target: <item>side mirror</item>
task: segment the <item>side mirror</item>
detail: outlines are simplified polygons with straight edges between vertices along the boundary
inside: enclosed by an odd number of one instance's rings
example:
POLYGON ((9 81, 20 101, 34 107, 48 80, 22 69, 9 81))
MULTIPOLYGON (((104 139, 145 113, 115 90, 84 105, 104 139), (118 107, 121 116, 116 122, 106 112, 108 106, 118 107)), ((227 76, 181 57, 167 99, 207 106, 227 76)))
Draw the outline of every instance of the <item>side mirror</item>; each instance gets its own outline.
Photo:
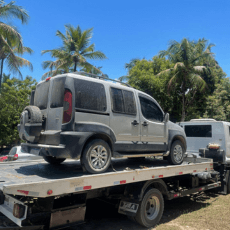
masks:
POLYGON ((169 113, 166 113, 164 119, 165 122, 168 122, 169 120, 169 113))

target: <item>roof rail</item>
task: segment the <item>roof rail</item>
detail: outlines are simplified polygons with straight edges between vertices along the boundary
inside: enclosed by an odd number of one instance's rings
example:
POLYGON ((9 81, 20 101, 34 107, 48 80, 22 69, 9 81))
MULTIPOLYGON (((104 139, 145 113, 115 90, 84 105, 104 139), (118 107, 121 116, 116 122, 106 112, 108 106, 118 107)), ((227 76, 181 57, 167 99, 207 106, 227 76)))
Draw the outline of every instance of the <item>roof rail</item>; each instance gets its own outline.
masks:
POLYGON ((99 76, 95 74, 85 72, 79 71, 81 72, 75 71, 77 72, 71 72, 74 74, 79 74, 87 77, 91 77, 100 79, 113 81, 118 83, 123 84, 129 87, 134 88, 131 86, 127 83, 117 80, 111 79, 105 76, 106 75, 99 76))
POLYGON ((200 119, 192 119, 189 121, 194 122, 198 122, 196 121, 200 122, 198 121, 203 122, 208 121, 206 122, 211 121, 217 121, 215 119, 207 118, 202 118, 200 119))

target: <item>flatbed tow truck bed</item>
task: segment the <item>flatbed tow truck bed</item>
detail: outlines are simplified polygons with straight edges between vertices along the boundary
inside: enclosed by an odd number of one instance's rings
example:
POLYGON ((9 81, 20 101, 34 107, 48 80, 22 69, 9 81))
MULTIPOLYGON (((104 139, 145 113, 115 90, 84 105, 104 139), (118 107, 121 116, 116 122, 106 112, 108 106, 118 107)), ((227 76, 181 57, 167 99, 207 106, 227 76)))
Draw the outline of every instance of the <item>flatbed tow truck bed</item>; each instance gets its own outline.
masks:
POLYGON ((197 172, 209 171, 213 169, 213 165, 212 160, 203 158, 185 158, 183 165, 169 166, 167 161, 159 160, 158 159, 154 160, 146 158, 148 159, 141 160, 137 162, 127 159, 117 159, 112 161, 112 166, 108 172, 101 174, 96 174, 92 175, 83 172, 79 161, 68 161, 60 165, 51 165, 43 161, 28 164, 26 163, 12 163, 0 165, 0 190, 7 194, 20 195, 25 195, 35 197, 47 197, 47 191, 52 190, 53 191, 52 195, 61 195, 64 193, 71 193, 83 190, 94 189, 105 187, 142 181, 153 179, 170 177, 173 176, 189 174, 197 172), (198 163, 193 163, 194 159, 198 163))
MULTIPOLYGON (((27 216, 27 207, 24 215, 19 218, 14 216, 15 203, 24 204, 19 201, 28 198, 40 199, 54 197, 64 197, 68 195, 73 195, 96 191, 95 193, 104 189, 117 187, 121 185, 145 184, 155 182, 160 183, 166 178, 172 177, 173 178, 201 172, 209 172, 213 171, 213 159, 186 157, 182 165, 169 165, 168 162, 160 159, 146 158, 138 161, 127 159, 113 159, 111 168, 106 173, 93 175, 83 172, 79 161, 75 161, 69 160, 60 165, 51 165, 42 160, 28 163, 24 162, 12 162, 0 164, 0 193, 4 194, 5 201, 0 202, 0 213, 7 217, 20 227, 27 216)), ((197 192, 221 186, 220 182, 214 183, 193 188, 184 193, 182 192, 169 192, 168 198, 171 199, 197 192)), ((54 222, 61 218, 54 214, 50 215, 54 215, 50 222, 50 229, 57 227, 54 222)), ((126 210, 123 214, 131 214, 126 210)), ((71 222, 68 219, 63 221, 71 222)), ((61 227, 65 222, 60 223, 61 227)), ((67 214, 65 212, 63 216, 67 214)))

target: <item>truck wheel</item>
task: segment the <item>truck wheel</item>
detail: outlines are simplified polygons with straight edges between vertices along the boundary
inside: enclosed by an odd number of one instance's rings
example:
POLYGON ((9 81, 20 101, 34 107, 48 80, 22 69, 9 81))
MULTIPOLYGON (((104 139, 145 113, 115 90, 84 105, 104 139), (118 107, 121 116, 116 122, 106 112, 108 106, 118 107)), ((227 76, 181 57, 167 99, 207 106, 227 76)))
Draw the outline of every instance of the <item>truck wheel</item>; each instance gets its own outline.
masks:
POLYGON ((164 201, 163 197, 161 193, 158 189, 152 188, 146 192, 142 200, 139 204, 139 207, 136 215, 134 218, 136 222, 143 226, 147 228, 154 227, 160 220, 162 216, 164 208, 164 201))
POLYGON ((111 162, 111 151, 109 145, 104 141, 99 139, 95 139, 87 144, 83 152, 81 159, 81 163, 84 169, 90 173, 96 174, 97 173, 102 173, 106 171, 109 167, 111 162))
POLYGON ((170 163, 174 165, 179 165, 183 162, 185 151, 184 147, 181 141, 179 140, 175 140, 177 141, 174 141, 171 147, 171 150, 169 156, 167 158, 170 163))
POLYGON ((227 184, 227 194, 230 194, 230 170, 228 170, 229 172, 227 184))
POLYGON ((53 165, 58 165, 65 161, 67 159, 65 158, 58 158, 50 156, 43 156, 44 160, 49 163, 53 165))
POLYGON ((31 123, 42 123, 42 114, 40 109, 36 106, 28 106, 23 109, 28 111, 28 122, 31 123))

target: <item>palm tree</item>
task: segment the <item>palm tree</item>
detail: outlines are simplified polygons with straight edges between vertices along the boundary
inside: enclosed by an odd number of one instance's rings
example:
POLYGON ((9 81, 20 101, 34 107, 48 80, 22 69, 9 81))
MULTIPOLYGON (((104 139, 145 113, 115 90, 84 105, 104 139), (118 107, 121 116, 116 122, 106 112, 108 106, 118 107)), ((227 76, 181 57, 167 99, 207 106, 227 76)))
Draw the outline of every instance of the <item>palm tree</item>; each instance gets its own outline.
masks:
POLYGON ((135 66, 138 61, 139 61, 141 60, 137 58, 133 58, 133 60, 132 58, 130 62, 125 64, 125 69, 129 70, 128 71, 128 73, 129 73, 131 69, 135 66))
MULTIPOLYGON (((29 65, 31 68, 31 64, 26 60, 20 57, 15 55, 15 53, 21 55, 26 52, 32 53, 31 52, 33 51, 27 47, 23 47, 22 38, 21 36, 16 29, 16 28, 9 25, 1 21, 0 22, 0 88, 3 74, 3 66, 5 61, 7 61, 8 67, 10 71, 17 72, 21 75, 19 68, 20 67, 24 65, 29 65)), ((28 21, 29 17, 26 11, 20 6, 15 5, 15 4, 14 0, 7 4, 4 1, 0 0, 0 19, 4 19, 15 18, 20 19, 22 23, 26 23, 28 21)))
POLYGON ((191 105, 194 100, 196 93, 203 91, 207 88, 207 84, 203 79, 201 75, 205 73, 209 69, 203 65, 202 66, 203 61, 209 57, 213 57, 211 51, 211 47, 215 46, 212 44, 207 45, 207 40, 203 39, 199 39, 197 42, 188 40, 184 38, 180 43, 176 41, 171 41, 169 47, 166 51, 161 51, 159 55, 161 57, 166 56, 171 62, 175 64, 173 68, 162 71, 158 75, 165 73, 172 73, 172 77, 168 84, 168 93, 169 93, 178 86, 182 97, 182 112, 181 121, 185 121, 185 116, 186 108, 191 105))
POLYGON ((55 34, 63 41, 63 47, 51 50, 42 50, 42 54, 46 53, 50 53, 52 58, 56 59, 55 61, 47 62, 43 63, 43 68, 50 68, 50 72, 45 74, 53 76, 60 70, 71 72, 76 72, 77 68, 94 69, 92 68, 98 69, 90 64, 86 59, 104 59, 106 58, 105 54, 100 51, 95 51, 95 44, 90 45, 90 41, 92 37, 92 32, 93 28, 82 31, 80 26, 75 27, 71 25, 65 25, 66 30, 65 35, 58 30, 55 34), (53 70, 55 67, 56 71, 53 70))

